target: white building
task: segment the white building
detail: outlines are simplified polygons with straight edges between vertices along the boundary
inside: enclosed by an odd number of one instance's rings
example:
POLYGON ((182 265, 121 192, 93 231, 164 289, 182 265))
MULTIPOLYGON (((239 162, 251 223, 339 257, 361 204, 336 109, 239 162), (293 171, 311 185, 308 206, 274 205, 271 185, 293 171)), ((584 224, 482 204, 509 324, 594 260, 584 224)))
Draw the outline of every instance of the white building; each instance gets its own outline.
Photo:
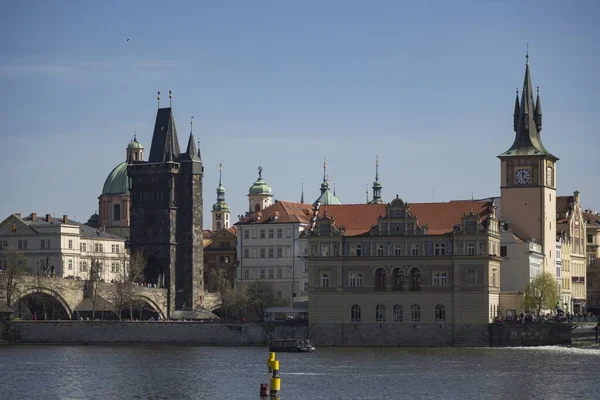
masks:
POLYGON ((108 282, 117 278, 128 258, 127 252, 125 248, 125 238, 110 234, 104 231, 81 224, 71 220, 65 215, 61 218, 53 218, 49 213, 42 217, 33 213, 23 219, 20 214, 12 214, 0 224, 0 267, 4 267, 7 261, 1 251, 8 248, 15 248, 23 255, 31 273, 35 273, 44 268, 60 277, 87 279, 89 272, 90 262, 92 258, 98 259, 102 266, 100 278, 108 282))
MULTIPOLYGON (((307 204, 287 202, 276 202, 271 205, 242 219, 236 225, 238 230, 237 249, 239 267, 237 269, 237 284, 243 287, 252 282, 259 279, 271 283, 276 298, 284 304, 292 304, 298 302, 304 302, 308 300, 308 271, 306 262, 302 258, 303 245, 299 239, 299 235, 310 222, 312 213, 311 206, 307 204)), ((251 201, 251 207, 257 204, 251 201)))
POLYGON ((501 292, 523 292, 529 283, 543 272, 544 256, 542 246, 532 241, 527 241, 521 238, 510 230, 503 230, 501 234, 501 240, 500 255, 503 259, 502 266, 501 292))

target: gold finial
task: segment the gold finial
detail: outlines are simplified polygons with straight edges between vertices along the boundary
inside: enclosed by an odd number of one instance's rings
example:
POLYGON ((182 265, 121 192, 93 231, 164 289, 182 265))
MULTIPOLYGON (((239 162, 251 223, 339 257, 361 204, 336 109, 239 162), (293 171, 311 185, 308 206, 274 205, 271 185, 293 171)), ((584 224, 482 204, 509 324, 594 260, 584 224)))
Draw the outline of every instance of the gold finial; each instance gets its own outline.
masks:
POLYGON ((160 91, 158 91, 157 94, 158 107, 160 110, 160 91))

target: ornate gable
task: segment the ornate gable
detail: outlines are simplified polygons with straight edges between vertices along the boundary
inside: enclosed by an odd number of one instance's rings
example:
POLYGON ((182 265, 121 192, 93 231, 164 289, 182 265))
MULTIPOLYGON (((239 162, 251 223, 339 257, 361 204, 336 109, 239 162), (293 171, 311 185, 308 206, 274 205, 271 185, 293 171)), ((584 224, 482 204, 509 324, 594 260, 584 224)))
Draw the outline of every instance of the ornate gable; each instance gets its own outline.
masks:
POLYGON ((474 212, 471 207, 469 214, 464 214, 461 218, 461 223, 455 226, 454 233, 470 234, 478 234, 485 233, 486 229, 482 224, 480 215, 474 212))
POLYGON ((336 224, 336 218, 329 216, 327 210, 322 217, 317 217, 314 224, 313 228, 306 232, 313 236, 344 236, 345 231, 345 227, 343 226, 338 227, 336 224))
POLYGON ((386 208, 386 215, 380 217, 377 224, 371 229, 370 234, 375 235, 427 235, 427 225, 421 226, 418 223, 418 217, 411 213, 409 204, 405 202, 397 196, 396 197, 386 208))
POLYGON ((12 214, 1 223, 0 224, 0 236, 6 236, 15 235, 13 236, 22 235, 28 235, 37 234, 37 232, 29 226, 20 218, 14 214, 12 214))

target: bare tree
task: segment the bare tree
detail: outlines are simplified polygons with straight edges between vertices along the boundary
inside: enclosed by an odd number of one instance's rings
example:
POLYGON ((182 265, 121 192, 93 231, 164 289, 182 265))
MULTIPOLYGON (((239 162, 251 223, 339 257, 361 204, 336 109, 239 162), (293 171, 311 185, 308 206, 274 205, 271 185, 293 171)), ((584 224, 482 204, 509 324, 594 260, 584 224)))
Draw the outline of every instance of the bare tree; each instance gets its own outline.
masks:
POLYGON ((110 292, 111 302, 120 321, 122 318, 122 313, 124 309, 129 308, 129 312, 130 318, 133 318, 133 308, 137 303, 136 298, 138 291, 137 283, 143 278, 143 272, 147 262, 146 257, 140 249, 131 253, 129 258, 125 252, 119 261, 119 267, 116 278, 112 283, 110 292))
POLYGON ((264 320, 264 309, 272 305, 274 297, 273 290, 271 284, 262 280, 255 280, 248 285, 246 289, 246 294, 249 308, 256 314, 261 321, 264 320))
POLYGON ((100 286, 102 272, 104 267, 103 262, 103 258, 100 253, 92 252, 89 259, 90 263, 88 274, 88 278, 85 283, 84 290, 84 297, 89 298, 92 304, 92 319, 95 319, 96 310, 101 298, 99 291, 101 291, 100 286))
POLYGON ((41 306, 44 320, 49 319, 56 319, 57 304, 55 300, 41 290, 58 291, 59 292, 62 280, 58 279, 54 273, 54 268, 48 257, 47 257, 44 263, 38 267, 36 272, 31 274, 31 280, 36 290, 26 299, 26 303, 31 310, 34 310, 41 306))
POLYGON ((11 307, 14 300, 19 297, 20 283, 22 283, 23 279, 27 274, 29 270, 26 259, 21 252, 13 248, 8 248, 3 251, 3 257, 5 261, 5 268, 0 269, 0 288, 4 293, 7 306, 11 307))
POLYGON ((221 308, 224 313, 224 318, 227 320, 234 318, 239 318, 246 308, 248 304, 246 292, 240 288, 235 288, 229 279, 227 270, 224 268, 216 268, 209 271, 210 277, 211 287, 210 289, 219 293, 221 301, 221 308))

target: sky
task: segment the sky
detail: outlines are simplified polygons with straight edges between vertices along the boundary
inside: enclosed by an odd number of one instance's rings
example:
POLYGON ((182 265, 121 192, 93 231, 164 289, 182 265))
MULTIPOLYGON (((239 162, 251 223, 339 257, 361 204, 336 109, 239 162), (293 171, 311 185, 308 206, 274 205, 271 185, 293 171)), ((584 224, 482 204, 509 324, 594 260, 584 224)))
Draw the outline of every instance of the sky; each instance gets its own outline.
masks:
POLYGON ((215 203, 219 163, 223 163, 223 182, 235 222, 248 208, 247 191, 256 179, 259 164, 277 200, 300 201, 302 181, 307 203, 318 198, 325 156, 330 181, 342 203, 363 203, 375 176, 375 158, 379 156, 383 200, 399 197, 411 203, 499 196, 500 164, 497 156, 513 145, 512 115, 516 88, 522 87, 528 43, 533 86, 539 86, 543 107, 542 142, 557 158, 558 195, 568 195, 579 189, 583 206, 600 211, 598 116, 600 87, 600 3, 595 1, 357 1, 351 0, 301 1, 119 1, 85 2, 70 0, 55 2, 25 0, 0 4, 0 194, 0 221, 15 212, 62 215, 84 222, 96 211, 105 178, 116 165, 125 160, 125 149, 135 131, 148 156, 157 106, 156 91, 162 91, 161 107, 168 106, 168 90, 173 90, 172 104, 182 148, 187 144, 190 117, 194 116, 194 135, 199 139, 204 165, 204 227, 210 227, 210 208, 215 203))

